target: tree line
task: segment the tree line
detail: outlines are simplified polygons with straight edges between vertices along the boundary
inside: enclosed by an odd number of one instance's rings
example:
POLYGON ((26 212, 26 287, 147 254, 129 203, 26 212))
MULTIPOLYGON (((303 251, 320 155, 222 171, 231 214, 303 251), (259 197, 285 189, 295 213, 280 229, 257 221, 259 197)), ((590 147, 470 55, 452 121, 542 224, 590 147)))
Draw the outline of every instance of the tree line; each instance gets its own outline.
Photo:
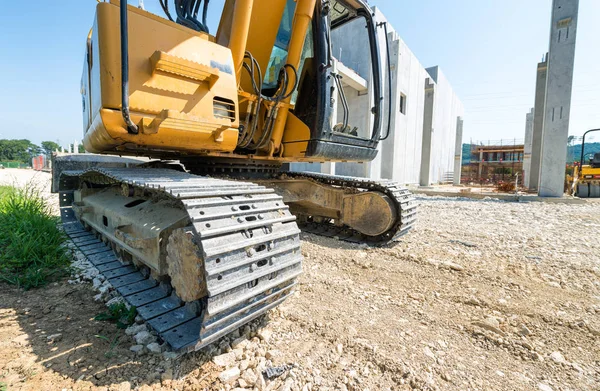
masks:
MULTIPOLYGON (((30 164, 33 157, 41 154, 49 156, 54 152, 61 149, 61 146, 57 143, 53 141, 43 141, 39 146, 26 139, 0 139, 0 161, 12 161, 26 164, 30 164)), ((79 152, 82 153, 84 152, 83 146, 79 144, 79 152)))

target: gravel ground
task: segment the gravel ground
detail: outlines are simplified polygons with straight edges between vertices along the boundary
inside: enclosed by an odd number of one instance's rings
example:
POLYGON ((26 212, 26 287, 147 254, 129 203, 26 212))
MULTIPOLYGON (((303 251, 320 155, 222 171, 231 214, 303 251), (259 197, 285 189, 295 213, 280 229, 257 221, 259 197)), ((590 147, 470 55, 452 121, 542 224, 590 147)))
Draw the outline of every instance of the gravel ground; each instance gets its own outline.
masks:
MULTIPOLYGON (((440 197, 420 197, 419 224, 401 242, 382 248, 370 248, 303 233, 304 272, 295 296, 257 322, 205 350, 178 358, 150 341, 134 341, 143 331, 143 324, 124 331, 111 324, 91 319, 105 308, 97 292, 103 284, 61 282, 36 291, 22 292, 6 285, 0 285, 0 378, 11 390, 68 389, 77 390, 203 390, 257 389, 262 390, 590 390, 600 390, 600 223, 600 203, 590 202, 583 205, 481 201, 440 197), (283 365, 281 376, 268 380, 261 374, 266 367, 283 365)), ((0 183, 5 177, 5 170, 0 170, 0 183)))
POLYGON ((0 169, 0 185, 14 185, 23 186, 29 183, 33 183, 42 187, 44 191, 49 192, 49 188, 51 180, 51 176, 49 173, 27 169, 0 169))
POLYGON ((58 203, 58 196, 50 193, 51 183, 51 174, 46 172, 39 171, 35 171, 31 169, 0 169, 0 186, 4 185, 13 186, 28 186, 33 187, 38 190, 47 200, 54 213, 58 215, 59 210, 58 203))

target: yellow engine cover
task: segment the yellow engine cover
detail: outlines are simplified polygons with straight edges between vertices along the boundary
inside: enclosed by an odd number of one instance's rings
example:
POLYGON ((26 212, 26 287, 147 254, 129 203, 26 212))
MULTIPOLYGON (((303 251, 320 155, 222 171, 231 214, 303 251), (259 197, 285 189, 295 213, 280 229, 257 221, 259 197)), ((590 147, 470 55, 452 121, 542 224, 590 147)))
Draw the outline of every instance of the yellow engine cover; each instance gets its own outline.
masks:
POLYGON ((139 128, 139 134, 128 134, 121 112, 121 73, 119 4, 114 2, 98 4, 93 28, 88 38, 87 53, 83 72, 81 92, 83 97, 84 145, 89 152, 132 154, 148 151, 178 153, 229 152, 234 150, 237 143, 239 122, 237 92, 237 85, 231 52, 228 48, 216 44, 211 36, 187 28, 134 7, 128 7, 129 55, 129 86, 131 119, 139 128))
POLYGON ((585 181, 596 180, 596 181, 600 180, 600 168, 592 168, 592 167, 588 165, 584 165, 581 170, 580 179, 581 182, 585 181))

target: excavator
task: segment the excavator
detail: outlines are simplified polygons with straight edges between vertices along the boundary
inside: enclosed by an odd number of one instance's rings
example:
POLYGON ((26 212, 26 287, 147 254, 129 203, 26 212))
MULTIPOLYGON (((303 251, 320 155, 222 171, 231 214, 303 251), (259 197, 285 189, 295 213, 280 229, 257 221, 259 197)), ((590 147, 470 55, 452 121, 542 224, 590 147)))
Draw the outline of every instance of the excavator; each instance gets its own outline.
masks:
POLYGON ((367 162, 375 159, 379 142, 385 139, 383 78, 378 31, 385 30, 364 0, 225 0, 216 34, 210 35, 207 20, 209 0, 159 0, 164 17, 116 0, 98 2, 92 29, 87 37, 81 85, 85 149, 92 154, 54 158, 53 167, 53 190, 59 194, 65 231, 120 295, 174 351, 196 351, 243 326, 291 296, 301 271, 300 229, 341 240, 378 245, 395 241, 413 227, 417 213, 413 196, 395 182, 282 170, 291 162, 367 162), (351 122, 340 74, 335 72, 332 31, 357 22, 368 38, 371 107, 361 108, 371 116, 372 129, 360 129, 351 122), (332 115, 335 100, 342 102, 340 115, 332 115))

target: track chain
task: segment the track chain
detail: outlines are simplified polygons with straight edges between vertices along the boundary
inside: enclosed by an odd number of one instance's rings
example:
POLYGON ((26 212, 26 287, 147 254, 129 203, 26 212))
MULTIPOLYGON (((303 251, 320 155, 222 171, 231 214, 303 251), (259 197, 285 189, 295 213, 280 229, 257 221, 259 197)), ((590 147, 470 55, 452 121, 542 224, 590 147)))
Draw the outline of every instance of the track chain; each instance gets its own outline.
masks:
POLYGON ((242 326, 277 305, 290 296, 302 269, 299 232, 295 219, 279 196, 271 189, 252 183, 203 177, 169 169, 151 168, 96 168, 84 171, 63 171, 61 178, 61 211, 66 232, 72 237, 73 241, 126 300, 137 308, 138 312, 175 351, 197 350, 242 326), (173 293, 134 266, 118 260, 111 248, 83 229, 83 225, 75 219, 69 202, 73 197, 68 195, 79 181, 101 185, 127 185, 134 188, 143 188, 145 192, 171 198, 187 211, 202 258, 208 295, 195 305, 184 303, 173 293))
POLYGON ((320 222, 308 221, 307 216, 299 216, 298 223, 303 231, 329 237, 335 237, 341 240, 357 243, 365 243, 382 245, 396 240, 410 231, 416 222, 417 204, 415 199, 408 189, 395 182, 383 180, 376 181, 363 178, 341 176, 306 172, 286 172, 285 175, 298 178, 307 178, 323 184, 362 191, 372 191, 379 192, 389 197, 395 205, 398 215, 397 220, 387 232, 377 236, 368 236, 346 226, 337 226, 328 222, 320 222))

